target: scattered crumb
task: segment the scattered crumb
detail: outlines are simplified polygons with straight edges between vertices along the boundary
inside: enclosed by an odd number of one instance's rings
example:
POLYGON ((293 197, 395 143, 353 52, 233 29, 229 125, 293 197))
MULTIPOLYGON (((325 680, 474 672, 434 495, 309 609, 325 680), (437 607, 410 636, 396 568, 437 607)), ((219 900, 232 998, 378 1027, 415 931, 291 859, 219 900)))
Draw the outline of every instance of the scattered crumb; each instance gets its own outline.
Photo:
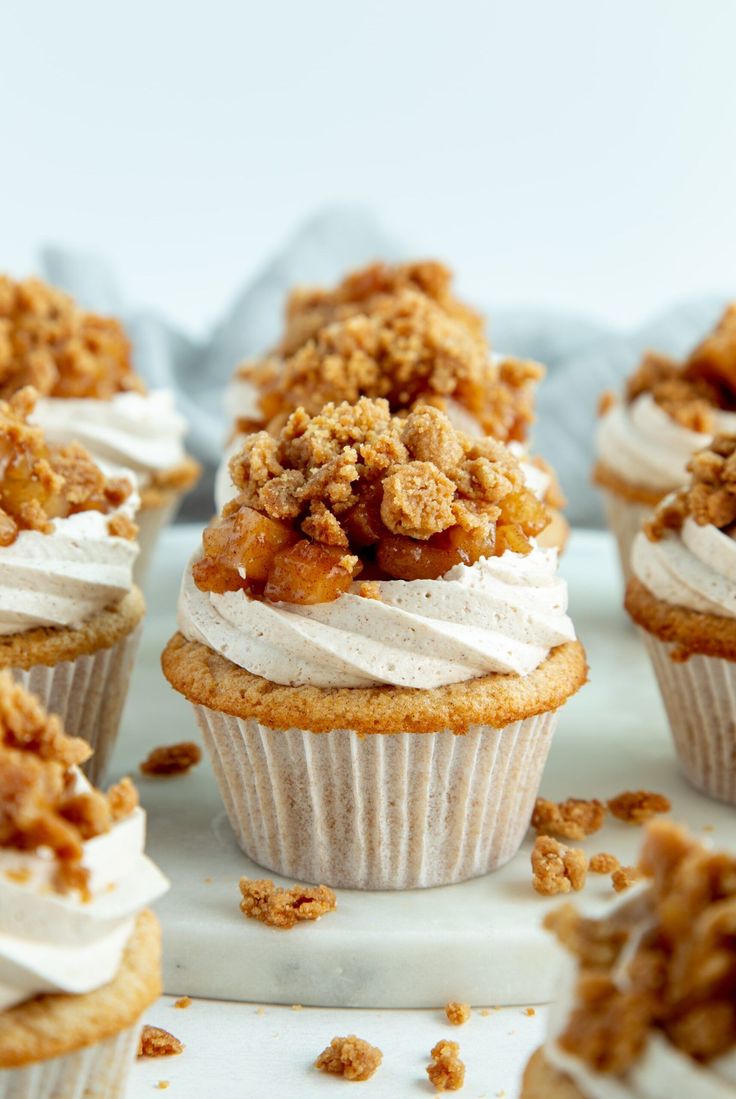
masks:
POLYGON ((536 1015, 536 1010, 532 1007, 528 1007, 523 1009, 523 1013, 528 1017, 532 1017, 536 1015))
POLYGON ((601 852, 592 856, 589 861, 588 868, 589 872, 595 874, 607 875, 611 874, 619 868, 620 864, 619 860, 613 855, 605 852, 601 852))
POLYGON ((479 1014, 484 1017, 486 1017, 490 1016, 491 1012, 488 1008, 482 1008, 484 1009, 480 1009, 479 1014))
POLYGON ((597 408, 598 417, 603 417, 616 405, 617 401, 615 393, 611 390, 607 390, 602 393, 599 398, 597 408))
POLYGON ((614 870, 611 877, 613 887, 616 892, 623 892, 642 877, 638 870, 632 866, 625 866, 614 870))
POLYGON ((193 742, 182 742, 176 744, 154 748, 140 765, 140 771, 145 774, 154 776, 182 774, 187 772, 194 766, 200 762, 202 754, 198 745, 193 742))
POLYGON ((302 1011, 303 1009, 303 1005, 299 1004, 292 1004, 291 1006, 291 1010, 294 1011, 302 1011))
POLYGON ((657 814, 670 812, 671 804, 668 798, 664 795, 649 791, 640 790, 638 791, 626 791, 609 800, 607 804, 609 810, 616 818, 631 824, 643 824, 657 814))
POLYGON ((160 1080, 155 1087, 159 1090, 165 1090, 169 1088, 170 1084, 169 1080, 160 1080))
POLYGON ((449 1001, 445 1007, 445 1013, 448 1020, 451 1024, 457 1026, 462 1025, 467 1022, 471 1014, 471 1008, 469 1004, 456 1001, 449 1001))
POLYGON ((598 799, 584 799, 570 798, 563 802, 558 803, 542 798, 537 798, 531 822, 533 828, 538 834, 558 836, 567 839, 579 840, 598 831, 601 827, 605 818, 606 808, 598 799))
POLYGON ((256 1014, 259 1015, 264 1015, 265 1013, 265 1008, 263 1007, 258 1007, 256 1010, 256 1014))
POLYGON ((341 1076, 352 1081, 364 1081, 372 1077, 382 1061, 382 1051, 354 1035, 344 1037, 334 1037, 329 1046, 325 1048, 314 1063, 316 1068, 323 1072, 341 1076))
POLYGON ((548 896, 581 890, 585 883, 587 871, 587 861, 584 852, 580 849, 570 848, 551 837, 539 835, 536 839, 531 858, 533 876, 532 883, 535 890, 542 895, 548 896))
POLYGON ((426 1069, 430 1081, 438 1091, 455 1091, 463 1087, 465 1073, 465 1066, 459 1057, 459 1043, 442 1039, 438 1042, 431 1051, 432 1062, 426 1069))
POLYGON ((212 884, 213 880, 213 878, 209 876, 205 878, 204 877, 203 882, 205 884, 212 884))
POLYGON ((178 1009, 185 1009, 192 1005, 192 999, 188 995, 180 998, 176 1000, 173 1006, 178 1009))
POLYGON ((365 581, 360 584, 358 592, 359 596, 366 599, 370 599, 380 601, 381 597, 380 586, 377 581, 365 581))
POLYGON ((142 1029, 139 1041, 137 1057, 142 1058, 151 1058, 178 1055, 184 1050, 184 1045, 174 1036, 163 1028, 145 1025, 142 1029))
POLYGON ((246 917, 258 920, 271 926, 286 929, 293 927, 298 921, 316 920, 326 913, 336 909, 336 899, 334 891, 325 885, 314 886, 296 885, 288 889, 277 888, 271 879, 261 879, 257 880, 242 878, 239 884, 242 896, 240 907, 246 917))

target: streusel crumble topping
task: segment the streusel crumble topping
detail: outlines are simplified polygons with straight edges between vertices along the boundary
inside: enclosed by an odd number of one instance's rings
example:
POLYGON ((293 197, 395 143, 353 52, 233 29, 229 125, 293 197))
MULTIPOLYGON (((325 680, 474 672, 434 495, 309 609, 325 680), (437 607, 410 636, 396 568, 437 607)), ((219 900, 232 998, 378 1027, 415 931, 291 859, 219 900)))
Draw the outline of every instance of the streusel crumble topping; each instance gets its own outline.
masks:
MULTIPOLYGON (((76 443, 60 446, 47 445, 41 428, 27 422, 38 396, 32 388, 23 388, 7 401, 0 402, 0 546, 12 545, 21 530, 33 530, 46 534, 53 530, 53 520, 84 511, 96 510, 106 514, 120 507, 132 491, 132 484, 125 478, 107 479, 85 449, 76 443)), ((111 534, 131 539, 138 533, 134 523, 122 516, 112 516, 111 534)))
POLYGON ((671 496, 666 498, 657 509, 654 516, 643 528, 651 541, 661 540, 669 530, 680 530, 686 519, 691 516, 700 526, 711 524, 722 530, 730 530, 736 522, 736 436, 718 435, 707 447, 693 455, 687 467, 692 476, 690 483, 671 496))
POLYGON ((337 1036, 332 1039, 329 1046, 325 1048, 315 1061, 315 1067, 324 1073, 341 1076, 350 1081, 365 1081, 371 1078, 382 1062, 383 1056, 381 1050, 355 1035, 337 1036))
POLYGON ((445 415, 432 406, 420 405, 405 418, 392 417, 388 401, 362 398, 355 404, 330 404, 312 418, 302 408, 292 414, 277 437, 264 431, 249 436, 229 467, 239 493, 203 533, 204 556, 193 566, 194 581, 204 591, 220 592, 240 590, 275 601, 307 604, 331 601, 347 590, 354 579, 436 579, 458 563, 472 564, 482 556, 500 555, 507 549, 526 555, 532 548, 531 539, 545 528, 549 518, 545 507, 525 486, 521 466, 504 445, 490 438, 471 438, 456 430, 445 415))
POLYGON ((132 365, 130 344, 120 323, 112 318, 98 316, 81 309, 71 297, 35 278, 17 281, 0 275, 0 397, 7 398, 25 386, 31 385, 43 396, 66 398, 85 398, 110 399, 119 392, 144 390, 142 381, 135 373, 132 365))
POLYGON ((138 805, 137 791, 129 779, 124 779, 105 794, 96 789, 75 793, 76 772, 72 769, 85 762, 93 752, 85 740, 67 735, 58 716, 48 714, 35 697, 13 681, 9 671, 0 673, 0 846, 30 852, 49 848, 57 860, 55 884, 60 891, 76 888, 85 893, 89 874, 81 864, 84 842, 110 830, 114 822, 128 816, 138 805))

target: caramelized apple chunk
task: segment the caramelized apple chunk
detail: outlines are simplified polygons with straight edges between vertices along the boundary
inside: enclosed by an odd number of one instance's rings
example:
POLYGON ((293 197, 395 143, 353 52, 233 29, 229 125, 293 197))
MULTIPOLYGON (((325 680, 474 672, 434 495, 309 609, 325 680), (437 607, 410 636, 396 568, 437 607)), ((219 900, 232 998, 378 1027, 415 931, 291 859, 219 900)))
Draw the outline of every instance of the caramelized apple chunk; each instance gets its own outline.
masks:
POLYGON ((359 565, 351 570, 344 565, 346 556, 342 550, 318 544, 305 539, 290 548, 279 551, 275 557, 264 592, 266 599, 275 602, 286 602, 303 605, 330 602, 348 590, 353 578, 359 571, 359 565))
POLYGON ((472 565, 482 556, 491 556, 494 552, 494 531, 479 529, 467 531, 457 525, 433 536, 425 542, 402 536, 387 536, 380 541, 376 555, 376 560, 381 569, 390 576, 403 580, 437 579, 458 564, 472 565))

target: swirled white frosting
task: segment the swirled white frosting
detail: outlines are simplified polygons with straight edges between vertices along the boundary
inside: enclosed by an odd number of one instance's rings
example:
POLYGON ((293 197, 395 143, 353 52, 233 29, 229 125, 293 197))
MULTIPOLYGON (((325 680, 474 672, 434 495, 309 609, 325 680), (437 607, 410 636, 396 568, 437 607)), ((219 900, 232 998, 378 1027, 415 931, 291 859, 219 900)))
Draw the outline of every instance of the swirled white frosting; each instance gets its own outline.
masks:
MULTIPOLYGON (((584 1061, 559 1046, 558 1039, 565 1029, 576 1002, 575 988, 578 976, 578 966, 573 958, 567 956, 558 984, 558 997, 550 1012, 545 1057, 551 1065, 570 1077, 587 1099, 700 1099, 733 1099, 736 1095, 736 1050, 705 1065, 696 1062, 671 1044, 663 1032, 652 1029, 642 1055, 625 1075, 603 1074, 595 1071, 584 1061)), ((617 900, 611 907, 626 916, 627 910, 631 912, 633 936, 635 940, 646 931, 646 925, 639 927, 641 892, 638 888, 632 896, 628 895, 623 905, 617 900)), ((625 966, 620 964, 614 978, 622 988, 626 984, 625 966)))
POLYGON ((135 491, 117 510, 107 515, 97 511, 85 511, 53 522, 53 532, 46 534, 29 530, 21 531, 12 545, 0 547, 0 634, 13 634, 41 626, 79 626, 96 613, 126 595, 133 586, 132 568, 138 553, 137 542, 109 534, 108 523, 116 514, 134 519, 140 500, 135 491))
MULTIPOLYGON (((624 481, 656 491, 668 492, 683 485, 687 479, 686 465, 694 453, 708 444, 712 436, 690 430, 677 423, 648 393, 643 393, 630 404, 617 403, 601 418, 597 433, 597 448, 599 457, 603 464, 624 481)), ((713 409, 714 433, 736 433, 736 413, 713 409)))
MULTIPOLYGON (((77 892, 59 894, 52 885, 56 865, 50 853, 29 853, 9 848, 0 848, 0 1011, 43 993, 86 993, 104 985, 115 976, 138 914, 168 889, 168 881, 145 855, 145 812, 139 807, 129 816, 114 824, 110 831, 85 842, 82 865, 89 869, 91 900, 84 901, 77 892)), ((76 792, 90 789, 86 779, 77 771, 76 792)))
POLYGON ((736 619, 736 540, 713 525, 698 525, 693 518, 687 518, 680 531, 668 531, 661 540, 653 542, 640 532, 633 545, 631 563, 634 574, 653 595, 664 602, 696 611, 736 619))
POLYGON ((184 438, 187 428, 185 419, 175 411, 173 393, 162 388, 146 394, 131 392, 117 394, 110 400, 64 398, 40 398, 31 417, 32 421, 42 425, 48 442, 60 444, 76 441, 85 446, 108 474, 117 475, 122 471, 133 471, 141 487, 145 487, 153 475, 173 469, 185 459, 184 438))
POLYGON ((201 642, 239 666, 278 684, 326 687, 363 687, 383 684, 428 689, 494 673, 530 674, 547 656, 551 649, 575 637, 567 612, 566 582, 556 575, 557 551, 536 548, 527 556, 506 552, 502 557, 483 559, 472 566, 457 565, 439 580, 378 581, 378 600, 358 596, 359 584, 332 602, 306 606, 253 600, 241 591, 218 594, 202 592, 193 582, 190 566, 185 571, 179 600, 178 627, 187 638, 201 642))

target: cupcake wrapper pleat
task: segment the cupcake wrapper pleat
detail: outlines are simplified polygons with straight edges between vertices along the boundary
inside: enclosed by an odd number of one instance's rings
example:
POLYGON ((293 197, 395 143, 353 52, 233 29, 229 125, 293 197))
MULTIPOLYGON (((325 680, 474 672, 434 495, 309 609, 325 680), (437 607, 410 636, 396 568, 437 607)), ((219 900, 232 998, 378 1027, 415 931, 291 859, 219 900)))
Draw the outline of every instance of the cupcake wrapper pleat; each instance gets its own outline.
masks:
POLYGON ((83 769, 93 783, 98 783, 104 774, 116 740, 134 662, 142 631, 141 622, 127 635, 111 647, 50 666, 36 665, 28 669, 10 668, 13 678, 38 697, 47 710, 60 716, 68 734, 81 737, 92 745, 94 754, 83 769))
POLYGON ((140 1026, 136 1025, 96 1044, 62 1056, 34 1063, 21 1068, 0 1070, 0 1099, 122 1099, 125 1093, 128 1074, 136 1055, 140 1026))
POLYGON ((673 646, 642 630, 642 636, 653 665, 669 720, 677 755, 684 774, 691 783, 712 798, 736 804, 736 664, 725 659, 695 654, 684 662, 674 662, 670 656, 673 646))
POLYGON ((169 501, 159 506, 141 509, 136 516, 136 520, 139 530, 137 541, 139 546, 139 553, 133 566, 133 576, 134 582, 143 589, 158 540, 162 532, 174 518, 179 506, 181 495, 176 493, 169 501))
POLYGON ((652 517, 654 509, 649 506, 626 500, 605 489, 601 489, 607 524, 614 536, 617 544, 622 574, 626 583, 631 577, 630 559, 633 542, 643 523, 652 517))
POLYGON ((530 717, 501 729, 475 725, 463 736, 449 732, 360 736, 350 729, 318 734, 295 729, 281 731, 195 705, 197 717, 233 830, 242 849, 255 862, 283 876, 345 888, 400 889, 445 885, 484 874, 503 865, 517 852, 528 826, 556 722, 556 711, 530 717))

